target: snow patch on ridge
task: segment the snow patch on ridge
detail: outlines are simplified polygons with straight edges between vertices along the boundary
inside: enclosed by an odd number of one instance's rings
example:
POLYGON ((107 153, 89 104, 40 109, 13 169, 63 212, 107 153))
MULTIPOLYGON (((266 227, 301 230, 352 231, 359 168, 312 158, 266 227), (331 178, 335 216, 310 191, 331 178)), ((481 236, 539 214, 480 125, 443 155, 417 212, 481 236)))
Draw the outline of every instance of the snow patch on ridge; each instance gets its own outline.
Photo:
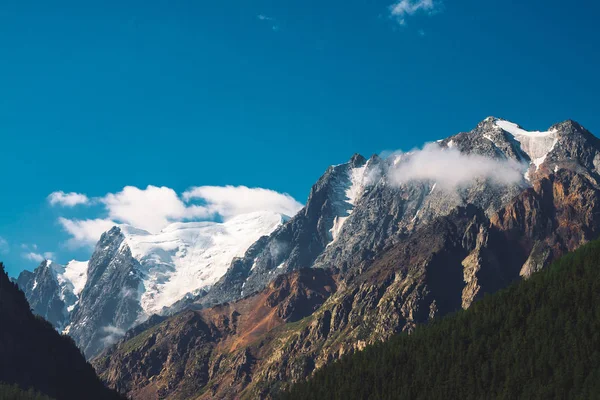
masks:
POLYGON ((55 272, 55 276, 59 284, 60 290, 59 294, 59 298, 68 306, 72 305, 74 302, 69 300, 70 294, 73 294, 74 288, 72 282, 65 278, 64 274, 65 270, 64 266, 48 261, 48 264, 52 263, 49 267, 55 272))
MULTIPOLYGON (((519 127, 518 125, 508 121, 502 120, 498 120, 494 122, 496 126, 513 136, 516 141, 520 143, 521 149, 526 153, 537 170, 539 167, 545 160, 547 156, 554 148, 558 141, 558 131, 554 129, 552 130, 543 132, 539 131, 527 131, 519 127)), ((526 179, 528 179, 528 174, 526 174, 526 179)))
POLYGON ((343 194, 344 198, 339 201, 344 204, 345 207, 339 207, 338 214, 334 219, 332 228, 328 231, 331 233, 332 239, 329 244, 333 243, 339 235, 345 222, 352 212, 353 209, 364 190, 366 179, 366 171, 368 164, 368 160, 363 166, 355 168, 350 168, 348 172, 348 179, 343 182, 343 194))

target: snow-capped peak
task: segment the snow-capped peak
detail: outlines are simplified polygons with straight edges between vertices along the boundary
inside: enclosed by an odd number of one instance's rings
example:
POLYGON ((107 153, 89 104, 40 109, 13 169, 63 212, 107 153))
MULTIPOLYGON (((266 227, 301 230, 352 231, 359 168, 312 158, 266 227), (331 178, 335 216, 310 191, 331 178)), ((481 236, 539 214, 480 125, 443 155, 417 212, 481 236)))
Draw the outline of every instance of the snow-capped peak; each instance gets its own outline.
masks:
POLYGON ((283 222, 283 215, 268 211, 263 211, 240 215, 222 222, 205 221, 201 222, 179 222, 171 224, 156 234, 124 225, 120 227, 133 257, 138 260, 141 266, 142 287, 140 287, 140 302, 143 310, 148 315, 161 311, 163 307, 168 307, 189 293, 195 293, 212 285, 225 273, 234 257, 241 257, 250 246, 262 236, 270 234, 283 222))
POLYGON ((80 293, 85 285, 87 278, 87 271, 88 261, 82 262, 74 260, 70 261, 66 266, 52 261, 53 260, 45 260, 42 266, 50 271, 58 283, 60 290, 59 297, 65 304, 65 305, 70 312, 77 302, 80 293))

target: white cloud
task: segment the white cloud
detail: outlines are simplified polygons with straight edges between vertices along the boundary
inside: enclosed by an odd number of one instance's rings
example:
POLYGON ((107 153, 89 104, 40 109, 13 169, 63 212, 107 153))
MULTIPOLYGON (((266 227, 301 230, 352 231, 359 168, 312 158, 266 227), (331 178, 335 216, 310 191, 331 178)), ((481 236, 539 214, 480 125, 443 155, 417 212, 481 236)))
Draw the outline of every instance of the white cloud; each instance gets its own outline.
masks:
POLYGON ((109 218, 155 233, 159 231, 171 222, 209 217, 209 212, 202 206, 187 206, 172 188, 149 186, 145 189, 128 186, 118 193, 106 195, 101 201, 107 208, 109 218))
POLYGON ((38 251, 38 244, 30 244, 22 243, 20 246, 23 251, 21 254, 22 257, 28 260, 37 262, 39 263, 45 260, 52 260, 56 258, 55 253, 51 252, 43 252, 38 251))
POLYGON ((452 190, 469 184, 478 179, 488 179, 497 184, 508 184, 521 182, 526 166, 513 160, 505 160, 493 159, 479 155, 471 154, 464 154, 455 148, 443 148, 436 144, 428 144, 421 150, 403 154, 399 153, 394 157, 400 157, 398 162, 388 174, 389 181, 393 184, 401 184, 414 180, 430 180, 436 182, 439 187, 452 190))
POLYGON ((8 241, 2 237, 0 237, 0 254, 5 254, 9 253, 10 249, 10 247, 8 241))
POLYGON ((48 200, 51 205, 59 205, 67 207, 73 207, 77 205, 84 204, 88 204, 90 201, 88 197, 84 194, 74 193, 76 192, 66 193, 62 191, 57 191, 52 193, 48 196, 48 200))
POLYGON ((109 325, 101 328, 102 332, 106 334, 101 340, 106 346, 111 345, 115 343, 121 339, 125 334, 124 330, 114 326, 109 325))
POLYGON ((38 263, 44 261, 44 259, 43 255, 37 253, 31 252, 27 253, 24 253, 22 254, 23 258, 33 261, 38 262, 38 263))
POLYGON ((404 25, 406 22, 406 17, 411 16, 419 12, 430 14, 433 14, 441 9, 441 1, 427 0, 400 0, 390 6, 390 15, 397 20, 400 24, 404 25))
POLYGON ((257 14, 257 18, 262 21, 269 22, 273 31, 278 31, 279 29, 279 25, 276 19, 263 14, 259 14, 258 16, 257 14))
POLYGON ((28 260, 34 261, 39 263, 45 260, 50 260, 55 259, 55 254, 52 252, 45 252, 42 254, 34 252, 27 252, 22 254, 22 257, 28 260))
POLYGON ((259 14, 257 17, 259 20, 271 21, 274 19, 263 14, 259 14))
POLYGON ((261 188, 249 188, 245 186, 203 186, 192 188, 182 194, 185 201, 198 200, 202 200, 205 208, 209 214, 217 214, 225 218, 229 218, 241 214, 258 211, 271 211, 287 215, 288 216, 293 216, 302 208, 302 204, 298 202, 289 195, 279 193, 275 191, 261 188))
POLYGON ((67 243, 69 248, 94 247, 102 234, 118 224, 125 224, 154 233, 158 232, 173 222, 207 220, 219 217, 226 219, 242 214, 257 211, 269 211, 294 216, 303 206, 287 194, 282 194, 268 189, 227 186, 223 187, 213 186, 194 187, 179 196, 172 188, 150 186, 144 189, 128 186, 118 193, 110 193, 96 201, 105 206, 105 213, 94 218, 80 220, 61 217, 58 222, 71 236, 67 243))
POLYGON ((68 247, 73 248, 85 247, 86 246, 93 247, 97 242, 103 233, 107 231, 117 224, 116 223, 107 219, 74 220, 60 217, 59 222, 65 231, 66 231, 73 237, 67 241, 68 247))

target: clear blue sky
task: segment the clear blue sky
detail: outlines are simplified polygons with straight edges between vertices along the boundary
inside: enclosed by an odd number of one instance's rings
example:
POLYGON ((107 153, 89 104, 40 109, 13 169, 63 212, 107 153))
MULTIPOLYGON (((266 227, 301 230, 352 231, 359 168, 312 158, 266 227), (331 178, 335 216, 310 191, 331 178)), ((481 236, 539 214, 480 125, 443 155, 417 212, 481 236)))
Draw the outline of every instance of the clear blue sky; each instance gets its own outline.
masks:
MULTIPOLYGON (((0 247, 10 275, 38 264, 23 257, 24 244, 55 253, 59 262, 89 256, 89 249, 70 250, 63 244, 69 237, 56 221, 66 211, 49 205, 45 197, 57 190, 99 196, 120 191, 125 186, 167 186, 180 193, 192 185, 243 185, 285 192, 304 203, 311 185, 329 165, 344 162, 356 151, 367 156, 384 150, 407 149, 471 128, 488 115, 503 117, 530 129, 542 129, 567 118, 575 119, 599 136, 600 7, 595 1, 558 1, 445 0, 429 9, 418 9, 391 18, 392 0, 332 1, 52 1, 3 0, 0 5, 0 127, 2 159, 2 195, 0 199, 0 235, 8 244, 0 247)), ((95 218, 89 208, 69 210, 71 218, 95 218)))

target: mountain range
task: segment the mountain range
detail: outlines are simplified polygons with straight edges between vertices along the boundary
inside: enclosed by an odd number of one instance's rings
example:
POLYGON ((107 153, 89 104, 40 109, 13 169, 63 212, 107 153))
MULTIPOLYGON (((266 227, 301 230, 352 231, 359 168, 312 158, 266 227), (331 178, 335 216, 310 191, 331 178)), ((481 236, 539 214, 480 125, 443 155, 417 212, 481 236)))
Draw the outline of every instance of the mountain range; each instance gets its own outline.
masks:
POLYGON ((116 226, 101 237, 90 260, 85 262, 72 261, 63 266, 49 260, 43 261, 33 272, 23 271, 17 279, 18 285, 25 293, 35 313, 47 319, 60 330, 71 335, 89 357, 116 341, 129 329, 181 299, 207 289, 224 274, 233 257, 242 255, 251 244, 262 236, 268 234, 285 221, 286 216, 270 212, 255 212, 238 216, 225 222, 197 222, 175 223, 155 234, 126 225, 116 226))
POLYGON ((134 398, 270 398, 292 382, 302 380, 329 362, 402 332, 412 332, 416 326, 457 310, 469 308, 474 301, 542 269, 553 260, 599 236, 600 141, 574 120, 559 123, 542 132, 531 132, 505 120, 488 117, 471 130, 432 143, 417 151, 365 158, 356 154, 346 163, 330 167, 314 185, 304 208, 290 218, 262 212, 223 222, 176 224, 156 236, 132 227, 115 227, 101 237, 89 262, 58 266, 46 260, 33 273, 24 271, 17 280, 35 311, 72 336, 108 385, 134 398))

